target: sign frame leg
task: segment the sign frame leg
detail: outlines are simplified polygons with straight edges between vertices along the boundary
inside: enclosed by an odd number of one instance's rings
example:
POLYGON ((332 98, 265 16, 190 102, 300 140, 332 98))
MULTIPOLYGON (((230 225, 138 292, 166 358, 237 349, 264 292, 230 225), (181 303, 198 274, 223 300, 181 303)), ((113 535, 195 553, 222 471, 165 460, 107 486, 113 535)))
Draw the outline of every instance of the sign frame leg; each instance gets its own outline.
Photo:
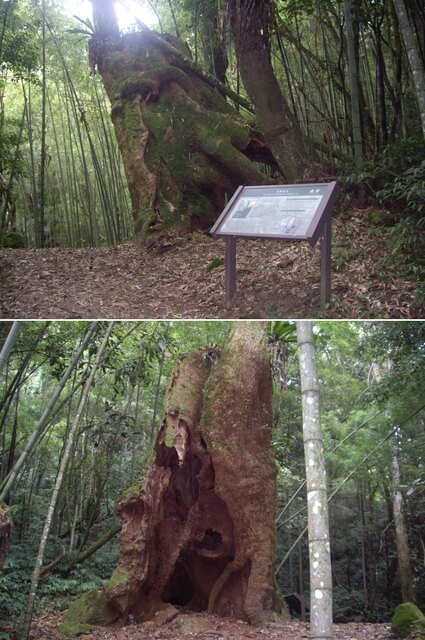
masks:
POLYGON ((236 236, 231 236, 226 238, 225 267, 225 298, 226 304, 230 303, 236 292, 236 236))
POLYGON ((321 311, 325 311, 326 306, 331 300, 331 221, 330 216, 325 223, 323 232, 320 243, 321 263, 320 305, 321 311))

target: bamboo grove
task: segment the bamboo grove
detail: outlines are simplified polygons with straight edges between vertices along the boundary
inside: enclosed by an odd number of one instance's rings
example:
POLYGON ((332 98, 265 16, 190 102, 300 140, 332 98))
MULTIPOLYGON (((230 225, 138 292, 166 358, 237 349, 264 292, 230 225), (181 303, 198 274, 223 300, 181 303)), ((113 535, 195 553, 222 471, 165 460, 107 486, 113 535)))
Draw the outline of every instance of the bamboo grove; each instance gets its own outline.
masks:
MULTIPOLYGON (((379 199, 389 210, 394 199, 398 205, 391 213, 390 224, 420 225, 424 153, 423 134, 424 108, 425 10, 420 0, 388 0, 353 2, 349 0, 278 0, 261 29, 270 31, 270 57, 275 75, 290 112, 301 128, 310 177, 340 177, 349 189, 361 185, 361 195, 379 199)), ((87 41, 94 31, 90 18, 72 17, 66 0, 7 0, 0 3, 0 230, 9 245, 44 246, 96 246, 123 242, 133 234, 126 181, 109 116, 109 105, 100 82, 87 58, 87 41)), ((119 4, 130 9, 150 8, 158 31, 174 33, 190 45, 195 61, 248 101, 241 79, 234 38, 238 25, 229 26, 229 15, 242 26, 254 4, 239 0, 137 0, 131 6, 124 1, 119 4)), ((237 105, 249 122, 254 115, 237 105)), ((140 29, 136 17, 129 29, 140 29)))

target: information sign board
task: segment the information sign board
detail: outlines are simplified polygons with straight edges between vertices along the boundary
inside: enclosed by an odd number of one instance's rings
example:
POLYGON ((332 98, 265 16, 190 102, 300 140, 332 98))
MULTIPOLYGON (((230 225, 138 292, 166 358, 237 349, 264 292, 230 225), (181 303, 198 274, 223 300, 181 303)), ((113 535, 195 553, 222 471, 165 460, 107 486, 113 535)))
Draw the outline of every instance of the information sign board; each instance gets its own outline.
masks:
POLYGON ((245 186, 238 189, 211 230, 211 234, 215 237, 224 236, 233 236, 253 238, 270 238, 296 240, 307 240, 313 245, 320 235, 321 229, 331 209, 338 192, 338 186, 336 182, 322 184, 279 185, 267 186, 245 186))
POLYGON ((212 237, 224 237, 226 241, 226 302, 230 301, 236 290, 236 238, 291 240, 308 241, 312 246, 321 237, 321 304, 322 310, 330 300, 331 260, 331 210, 339 192, 339 185, 335 182, 292 185, 240 186, 235 193, 210 231, 212 237))

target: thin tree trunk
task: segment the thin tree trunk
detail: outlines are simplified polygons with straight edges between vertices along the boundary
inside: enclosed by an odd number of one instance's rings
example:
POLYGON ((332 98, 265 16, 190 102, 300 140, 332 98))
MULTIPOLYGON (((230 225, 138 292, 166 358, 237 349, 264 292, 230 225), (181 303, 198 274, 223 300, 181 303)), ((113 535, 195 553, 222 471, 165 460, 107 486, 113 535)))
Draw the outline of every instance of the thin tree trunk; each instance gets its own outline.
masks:
MULTIPOLYGON (((385 61, 382 49, 382 41, 381 26, 377 26, 375 34, 376 38, 376 54, 377 76, 377 84, 379 95, 379 110, 382 138, 382 143, 384 146, 388 144, 388 133, 385 88, 385 61)), ((379 151, 380 146, 378 143, 377 150, 379 151)), ((375 138, 379 139, 379 133, 375 138)))
POLYGON ((115 37, 119 37, 119 29, 115 9, 115 0, 91 0, 93 11, 93 21, 96 35, 104 38, 115 37))
POLYGON ((310 639, 332 639, 332 578, 330 552, 326 475, 323 448, 323 441, 320 423, 319 388, 316 366, 312 323, 308 321, 297 321, 298 344, 300 359, 300 373, 301 381, 304 447, 306 468, 310 571, 310 639))
POLYGON ((9 507, 5 505, 0 503, 0 571, 2 568, 5 560, 7 556, 10 542, 10 536, 11 532, 12 524, 9 507))
POLYGON ((116 534, 120 532, 121 528, 121 522, 119 522, 106 532, 102 535, 86 549, 80 553, 78 555, 69 565, 66 570, 68 572, 74 567, 78 564, 82 563, 88 558, 92 556, 96 551, 102 547, 113 538, 116 534))
POLYGON ((414 83, 422 126, 423 134, 425 138, 425 72, 418 48, 415 42, 413 31, 410 24, 404 0, 393 0, 406 50, 414 83))
POLYGON ((9 355, 20 332, 23 324, 19 321, 15 321, 12 326, 0 352, 0 375, 7 363, 9 355))
POLYGON ((282 93, 272 66, 270 52, 270 31, 273 19, 274 3, 270 0, 264 0, 261 4, 249 0, 228 0, 230 20, 241 77, 245 88, 254 105, 257 121, 285 178, 289 181, 294 181, 302 176, 307 152, 305 141, 300 126, 282 93))
POLYGON ((96 322, 91 322, 90 326, 79 347, 75 353, 71 362, 62 377, 57 387, 52 395, 35 428, 10 474, 7 481, 3 487, 0 494, 0 503, 6 500, 15 484, 19 473, 23 466, 28 455, 30 454, 39 438, 47 422, 53 408, 72 372, 76 366, 84 350, 88 344, 98 324, 97 320, 96 322))
POLYGON ((18 413, 19 403, 20 389, 19 387, 16 395, 15 408, 15 415, 14 415, 12 431, 10 439, 8 458, 6 472, 6 476, 13 467, 15 456, 17 439, 18 425, 18 413))
POLYGON ((69 432, 65 448, 48 509, 41 538, 31 583, 21 636, 21 640, 26 640, 29 636, 32 618, 36 592, 40 578, 45 551, 53 517, 63 479, 82 413, 86 405, 89 393, 94 380, 95 375, 101 363, 106 346, 114 325, 112 321, 108 326, 101 344, 98 349, 95 360, 84 387, 73 423, 69 432))
POLYGON ((45 219, 45 203, 46 181, 46 11, 45 0, 42 0, 42 80, 42 94, 41 117, 41 138, 40 161, 39 209, 39 242, 42 249, 45 245, 46 238, 45 219))
POLYGON ((164 335, 165 346, 162 350, 159 369, 156 387, 154 405, 151 426, 149 440, 150 443, 152 443, 154 438, 157 416, 158 412, 161 382, 163 374, 163 370, 165 362, 165 354, 167 342, 168 337, 170 329, 170 324, 168 324, 164 335))
POLYGON ((402 599, 403 602, 416 602, 416 596, 411 565, 407 530, 403 507, 403 497, 400 488, 400 471, 398 454, 396 441, 393 438, 392 445, 392 471, 393 493, 393 510, 397 551, 399 574, 402 599))
POLYGON ((363 163, 362 137, 360 111, 359 90, 359 82, 357 65, 356 61, 354 33, 351 9, 351 0, 344 0, 344 10, 346 25, 349 74, 350 80, 351 102, 352 133, 353 137, 353 143, 355 163, 356 169, 361 170, 363 163))

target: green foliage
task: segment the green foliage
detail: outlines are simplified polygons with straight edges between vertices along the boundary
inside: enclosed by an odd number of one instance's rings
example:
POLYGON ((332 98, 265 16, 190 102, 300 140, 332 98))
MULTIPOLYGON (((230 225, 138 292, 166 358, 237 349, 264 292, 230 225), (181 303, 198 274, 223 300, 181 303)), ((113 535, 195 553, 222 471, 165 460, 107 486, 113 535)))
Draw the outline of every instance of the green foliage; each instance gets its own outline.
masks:
POLYGON ((5 174, 9 173, 13 168, 16 173, 21 173, 23 169, 23 161, 22 154, 17 152, 20 136, 21 119, 13 116, 6 117, 1 121, 0 132, 0 166, 5 174))
POLYGON ((425 159, 418 166, 414 166, 404 171, 401 175, 396 177, 395 181, 384 189, 376 193, 378 199, 384 203, 392 203, 395 201, 405 202, 409 210, 421 214, 425 211, 425 188, 424 184, 425 174, 425 159))
MULTIPOLYGON (((117 542, 104 546, 94 557, 88 560, 82 565, 78 565, 67 575, 63 575, 59 572, 53 573, 40 583, 38 591, 37 610, 43 609, 56 610, 65 608, 70 597, 83 594, 102 585, 112 572, 117 557, 117 542)), ((0 619, 17 619, 25 610, 30 582, 30 569, 34 564, 36 549, 34 544, 28 539, 25 544, 13 544, 0 576, 0 619)), ((32 541, 38 543, 37 539, 32 541)))
POLYGON ((285 343, 296 343, 297 339, 296 326, 294 322, 288 321, 284 321, 272 320, 268 325, 268 332, 272 340, 279 340, 285 343))
POLYGON ((13 79, 28 78, 35 79, 35 73, 38 69, 40 53, 39 19, 32 11, 29 3, 24 0, 19 3, 11 1, 0 3, 0 24, 4 25, 4 29, 0 52, 0 61, 5 71, 6 67, 12 71, 13 79))
POLYGON ((26 566, 14 569, 10 562, 0 574, 0 617, 6 619, 11 619, 19 617, 24 610, 26 603, 27 595, 29 584, 28 568, 26 566))
POLYGON ((391 615, 392 609, 391 605, 382 598, 377 602, 372 603, 366 598, 364 593, 358 589, 345 589, 335 585, 333 592, 334 621, 338 623, 343 623, 351 621, 360 622, 368 621, 369 622, 379 622, 384 620, 388 620, 391 615))
POLYGON ((341 175, 340 181, 348 193, 361 185, 365 186, 373 197, 377 198, 379 202, 391 205, 391 210, 396 220, 406 209, 416 213, 421 213, 424 209, 420 200, 423 193, 423 187, 420 183, 423 176, 425 157, 425 143, 422 136, 398 139, 395 143, 385 147, 382 153, 371 161, 366 162, 361 172, 351 172, 341 175))
MULTIPOLYGON (((414 161, 410 153, 406 153, 405 157, 401 156, 403 165, 409 162, 413 164, 390 180, 376 194, 377 199, 393 211, 398 207, 411 213, 400 219, 391 230, 393 240, 392 245, 392 252, 395 259, 405 265, 405 270, 408 274, 422 279, 425 274, 425 159, 418 163, 418 159, 425 153, 421 146, 418 150, 418 155, 414 161)), ((400 154, 404 153, 406 145, 400 145, 400 154)), ((397 155, 394 157, 390 156, 392 161, 396 161, 401 157, 397 155)), ((411 147, 406 150, 411 152, 411 147)))
POLYGON ((225 261, 221 258, 216 257, 214 258, 213 258, 207 267, 207 272, 210 272, 215 269, 221 266, 223 266, 224 262, 225 261))
MULTIPOLYGON (((418 280, 423 280, 425 273, 425 145, 423 137, 412 137, 399 140, 393 144, 387 146, 379 157, 373 161, 366 163, 362 171, 344 176, 341 181, 349 191, 362 185, 367 187, 370 193, 385 209, 382 215, 382 221, 391 226, 391 252, 387 262, 392 268, 418 280)), ((425 289, 418 294, 425 298, 425 289)))

